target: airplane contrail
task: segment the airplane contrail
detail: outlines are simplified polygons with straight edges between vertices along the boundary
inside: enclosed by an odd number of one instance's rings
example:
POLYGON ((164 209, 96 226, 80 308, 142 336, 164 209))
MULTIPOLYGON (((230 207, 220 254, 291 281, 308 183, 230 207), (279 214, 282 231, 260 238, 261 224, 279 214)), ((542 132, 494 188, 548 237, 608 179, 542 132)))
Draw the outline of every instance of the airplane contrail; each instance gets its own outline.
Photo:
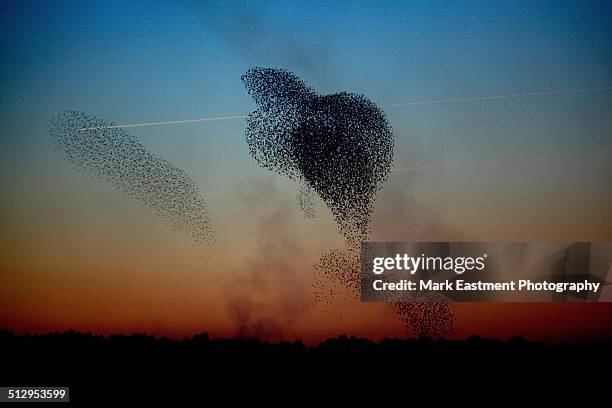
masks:
MULTIPOLYGON (((571 94, 602 91, 612 90, 612 86, 603 86, 605 87, 582 88, 565 90, 545 91, 499 95, 481 96, 458 98, 454 98, 436 99, 401 103, 385 104, 379 105, 382 107, 398 107, 441 104, 467 102, 525 97, 531 97, 557 95, 571 94)), ((230 120, 245 119, 248 115, 232 115, 230 116, 223 116, 181 120, 135 123, 83 128, 78 129, 78 131, 92 131, 104 129, 131 128, 163 125, 180 124, 230 120)))
POLYGON ((155 126, 160 125, 181 124, 202 122, 215 121, 230 120, 243 119, 247 117, 247 115, 235 115, 231 116, 227 116, 211 117, 194 119, 182 120, 165 121, 155 122, 149 122, 130 124, 113 125, 83 128, 78 129, 78 131, 89 131, 105 129, 129 128, 138 127, 155 126))
POLYGON ((396 107, 422 105, 448 103, 466 102, 487 100, 504 99, 523 97, 545 96, 552 95, 558 95, 580 93, 612 90, 612 86, 605 86, 607 87, 586 88, 566 90, 532 92, 526 93, 519 93, 502 95, 486 96, 480 96, 460 98, 435 99, 431 100, 389 104, 384 104, 379 106, 386 107, 396 107))
POLYGON ((428 170, 434 168, 434 166, 422 166, 418 167, 404 167, 392 168, 391 171, 394 172, 406 172, 413 171, 428 170))

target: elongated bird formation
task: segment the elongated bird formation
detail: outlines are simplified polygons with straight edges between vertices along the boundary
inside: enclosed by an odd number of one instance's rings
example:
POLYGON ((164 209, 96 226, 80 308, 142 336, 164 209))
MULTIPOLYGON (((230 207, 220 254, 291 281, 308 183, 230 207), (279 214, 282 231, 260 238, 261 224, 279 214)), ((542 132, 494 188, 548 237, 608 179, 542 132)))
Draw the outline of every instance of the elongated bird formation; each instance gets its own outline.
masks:
POLYGON ((50 133, 58 148, 72 165, 97 180, 111 184, 120 191, 141 202, 156 212, 166 224, 172 228, 185 234, 197 244, 210 245, 213 241, 214 236, 205 202, 196 184, 184 171, 150 152, 134 137, 122 129, 107 127, 112 125, 107 121, 88 114, 76 111, 63 111, 50 121, 50 133), (84 128, 91 128, 96 130, 78 130, 84 128))

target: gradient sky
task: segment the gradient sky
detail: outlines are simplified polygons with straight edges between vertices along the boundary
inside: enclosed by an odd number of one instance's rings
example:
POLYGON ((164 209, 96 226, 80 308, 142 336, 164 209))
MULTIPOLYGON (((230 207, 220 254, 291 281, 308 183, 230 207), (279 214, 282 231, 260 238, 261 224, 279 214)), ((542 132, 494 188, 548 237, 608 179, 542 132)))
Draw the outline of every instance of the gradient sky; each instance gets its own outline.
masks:
MULTIPOLYGON (((206 330, 216 335, 234 335, 246 319, 248 328, 262 321, 264 336, 314 340, 344 332, 378 337, 407 334, 398 318, 383 305, 360 304, 356 299, 334 299, 331 305, 312 304, 312 266, 323 252, 344 245, 327 209, 319 202, 317 223, 304 220, 298 210, 295 184, 261 168, 248 156, 243 120, 131 129, 147 148, 185 170, 198 183, 207 202, 220 245, 207 262, 184 237, 167 229, 150 211, 112 188, 81 176, 55 150, 48 134, 47 121, 62 109, 76 109, 120 123, 172 120, 246 113, 255 108, 239 78, 250 66, 285 67, 322 93, 359 92, 382 104, 445 98, 612 86, 612 8, 607 1, 419 2, 168 2, 3 1, 0 7, 0 119, 3 126, 0 135, 0 325, 21 331, 76 329, 108 332, 141 330, 159 334, 184 335, 206 330)), ((379 197, 373 223, 373 240, 581 241, 612 240, 612 91, 385 109, 396 138, 395 167, 423 167, 415 171, 393 173, 379 197)), ((547 339, 590 337, 612 331, 611 305, 454 305, 459 336, 475 333, 505 337, 515 334, 547 339)))

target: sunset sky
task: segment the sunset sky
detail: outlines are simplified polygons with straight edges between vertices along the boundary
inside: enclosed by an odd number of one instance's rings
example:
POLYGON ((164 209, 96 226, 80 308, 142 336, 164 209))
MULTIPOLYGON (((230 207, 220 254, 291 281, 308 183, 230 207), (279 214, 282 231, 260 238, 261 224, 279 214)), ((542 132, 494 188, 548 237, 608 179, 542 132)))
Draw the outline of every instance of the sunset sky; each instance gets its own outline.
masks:
MULTIPOLYGON (((322 94, 344 91, 361 93, 379 104, 612 86, 612 8, 608 2, 573 1, 451 2, 202 2, 190 1, 130 2, 4 1, 0 6, 0 119, 3 126, 0 135, 0 326, 20 332, 42 332, 72 328, 103 333, 142 331, 178 337, 206 331, 215 336, 256 335, 271 339, 300 338, 312 342, 343 333, 376 338, 411 335, 391 309, 381 304, 362 304, 357 298, 338 296, 326 304, 313 302, 313 265, 325 252, 345 245, 327 207, 319 200, 316 204, 318 218, 314 222, 303 217, 296 200, 297 184, 260 167, 249 155, 243 120, 129 129, 151 151, 183 169, 197 183, 208 206, 218 242, 214 250, 199 247, 165 225, 147 208, 110 186, 85 177, 54 150, 47 122, 62 109, 75 109, 122 124, 244 114, 256 108, 239 78, 253 66, 280 68, 293 72, 322 94)), ((408 170, 393 172, 378 197, 372 227, 372 241, 612 241, 612 90, 595 92, 444 104, 383 108, 395 134, 395 168, 408 170)), ((458 338, 473 334, 506 338, 514 334, 551 341, 612 335, 612 304, 476 304, 452 304, 458 338)))

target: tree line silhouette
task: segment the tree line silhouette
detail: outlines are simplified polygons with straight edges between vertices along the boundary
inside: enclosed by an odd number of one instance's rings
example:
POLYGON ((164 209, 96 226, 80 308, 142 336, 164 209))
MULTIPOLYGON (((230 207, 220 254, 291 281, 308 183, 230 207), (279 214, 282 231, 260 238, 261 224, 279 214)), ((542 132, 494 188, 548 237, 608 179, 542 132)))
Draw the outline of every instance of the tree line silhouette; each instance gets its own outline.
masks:
MULTIPOLYGON (((413 378, 452 381, 454 376, 468 376, 472 373, 518 372, 539 382, 545 377, 579 370, 584 373, 589 367, 605 367, 611 363, 612 339, 583 341, 568 343, 549 343, 529 341, 522 337, 513 337, 506 341, 472 336, 464 340, 386 338, 380 341, 344 336, 328 339, 314 346, 307 346, 301 341, 283 341, 272 343, 257 339, 237 338, 230 339, 210 338, 206 332, 179 340, 138 333, 103 336, 73 331, 49 333, 45 335, 17 335, 6 329, 0 331, 0 385, 22 386, 35 385, 71 386, 71 400, 110 400, 126 393, 133 397, 178 386, 185 389, 210 389, 221 383, 240 384, 240 388, 286 384, 314 387, 335 387, 342 381, 351 378, 361 378, 366 386, 376 383, 378 377, 401 379, 409 382, 413 378), (403 375, 392 374, 398 369, 403 375)), ((591 381, 592 377, 584 377, 585 381, 591 381)))

